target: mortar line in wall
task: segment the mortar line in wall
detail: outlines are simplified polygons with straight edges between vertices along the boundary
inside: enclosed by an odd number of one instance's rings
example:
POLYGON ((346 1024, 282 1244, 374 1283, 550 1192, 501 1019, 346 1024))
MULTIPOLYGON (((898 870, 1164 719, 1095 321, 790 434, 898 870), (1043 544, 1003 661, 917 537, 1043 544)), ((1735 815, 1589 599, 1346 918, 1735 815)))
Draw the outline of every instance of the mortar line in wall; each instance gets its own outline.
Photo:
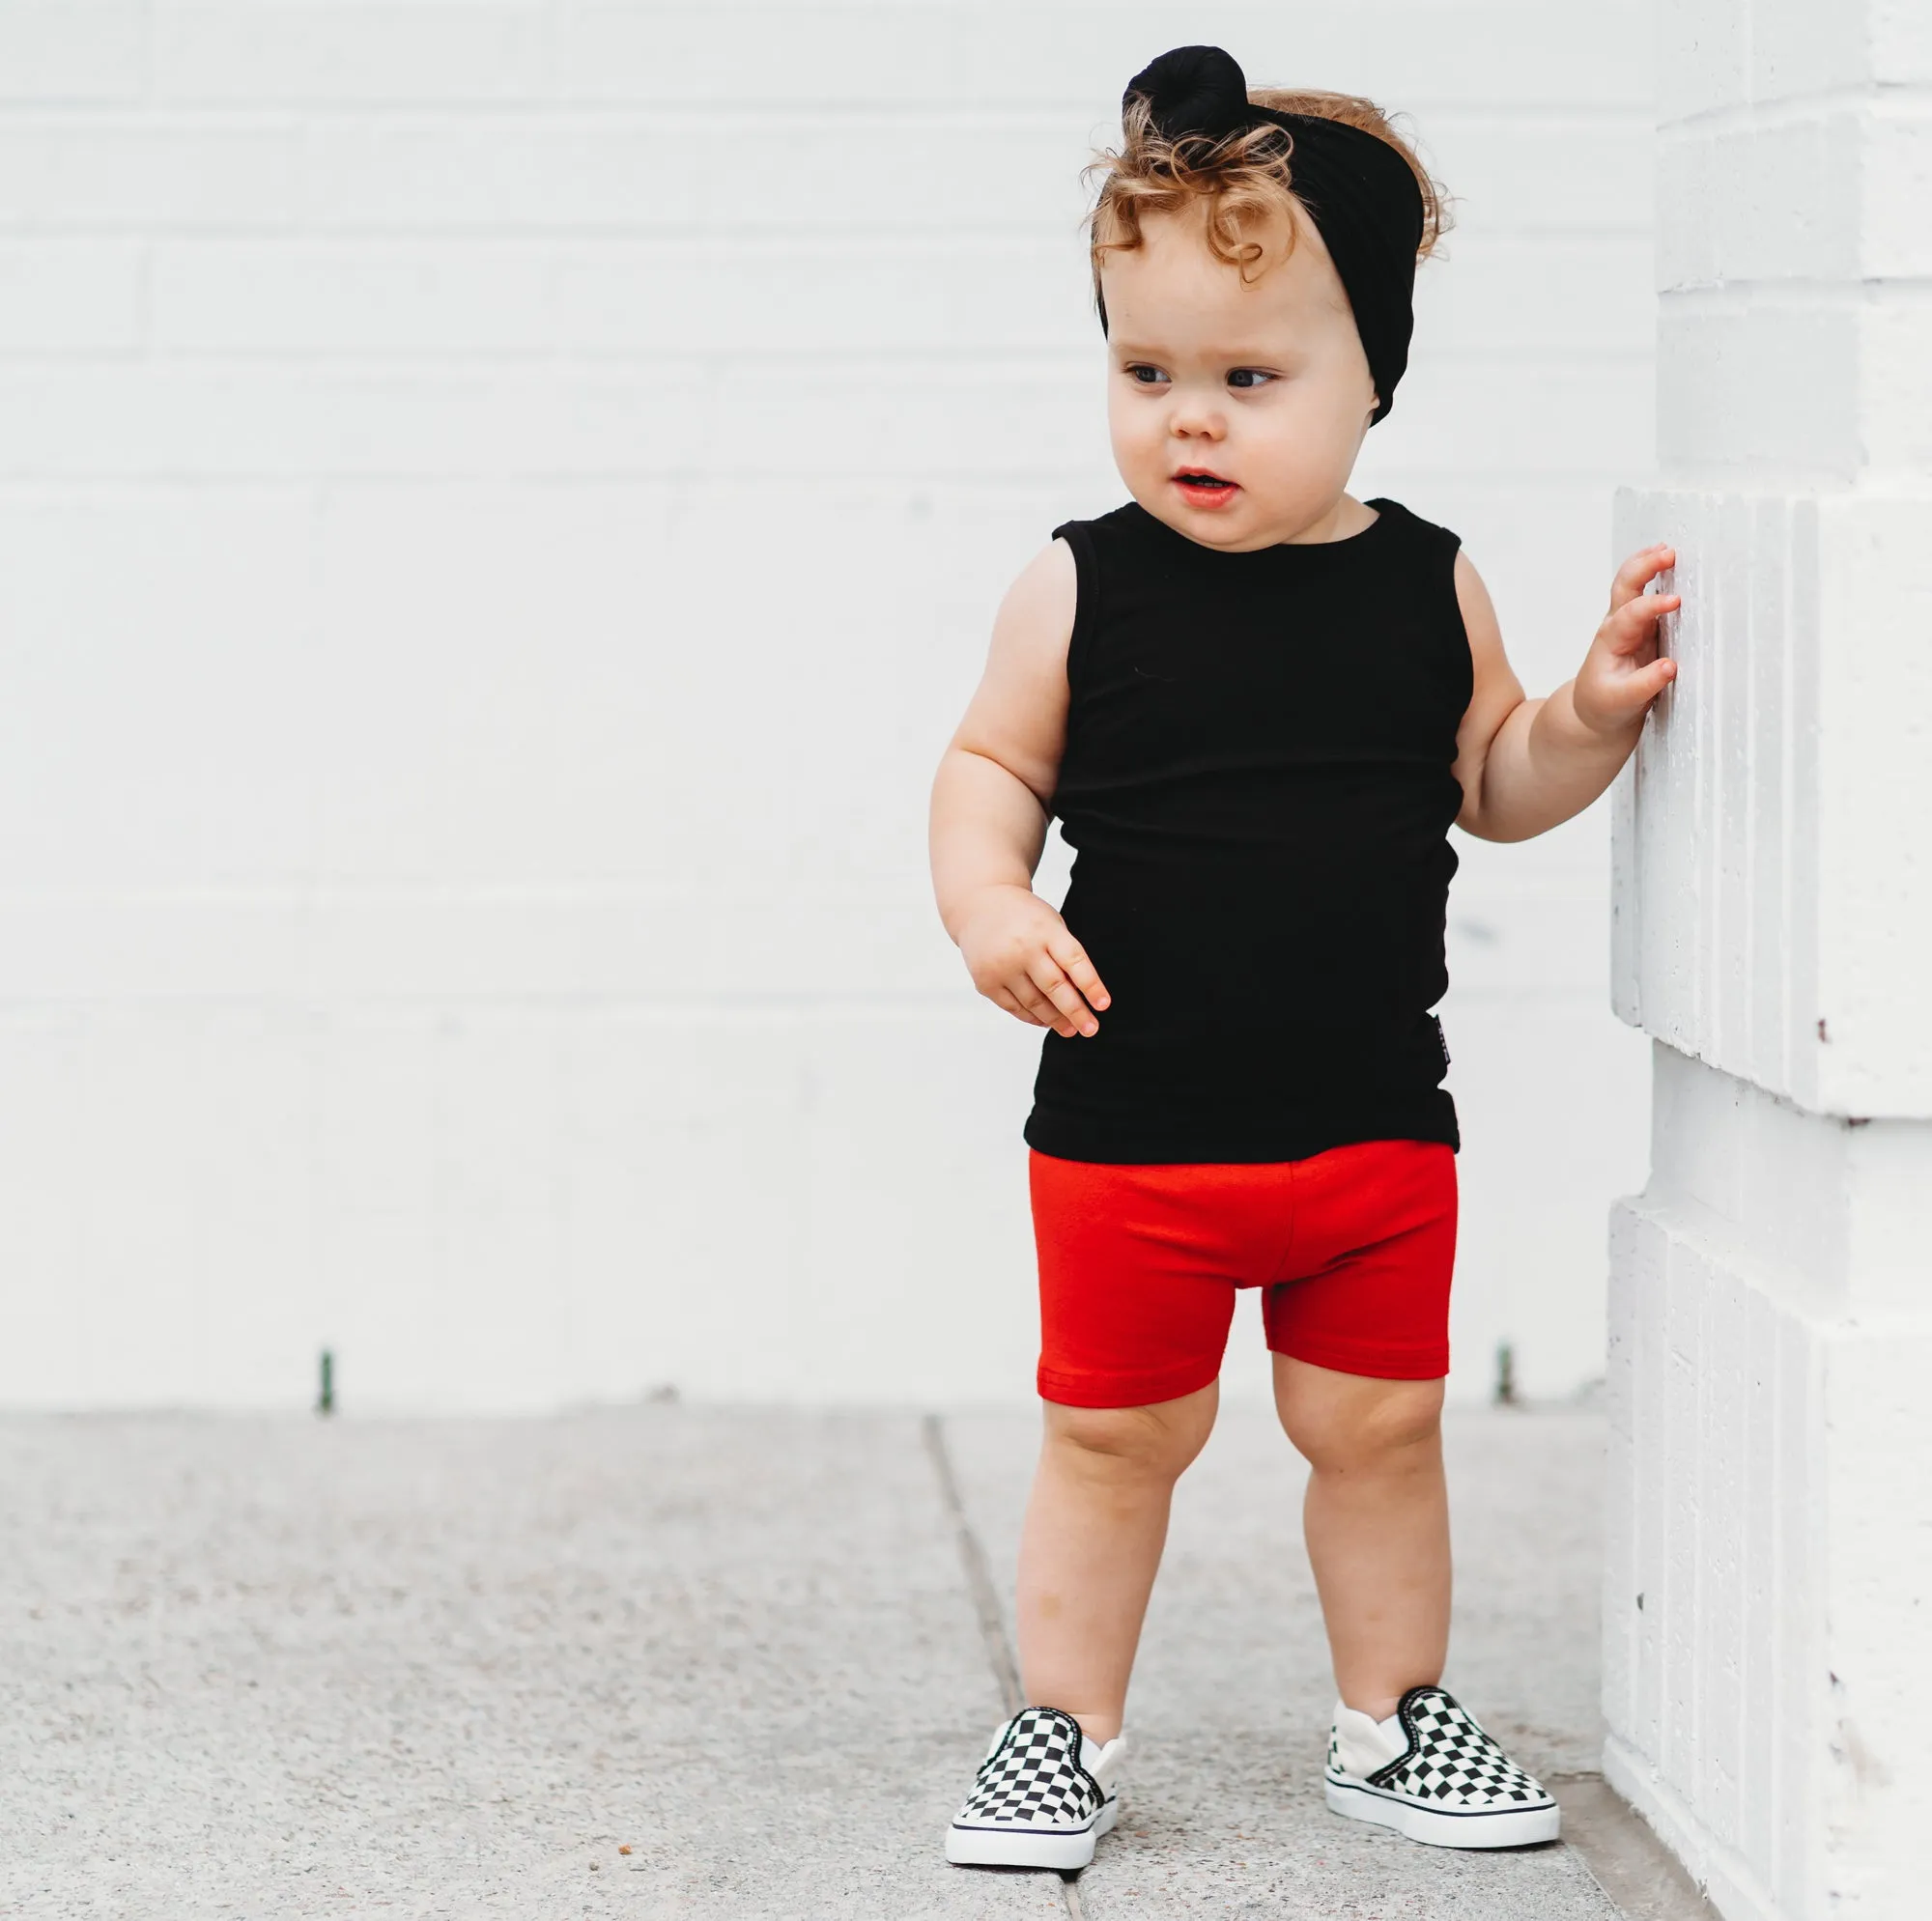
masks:
MULTIPOLYGON (((0 1020, 12 1015, 138 1013, 151 1016, 271 1011, 279 1014, 334 1016, 345 1008, 405 1014, 490 1015, 507 1012, 592 1017, 753 1019, 778 1013, 843 1020, 861 1012, 883 1020, 917 1019, 939 1015, 979 1021, 978 1006, 961 992, 895 996, 885 992, 788 997, 648 996, 622 992, 428 992, 300 991, 266 988, 252 993, 175 993, 163 995, 105 992, 84 994, 0 992, 0 1020)), ((1459 1007, 1562 1007, 1582 1001, 1597 1008, 1604 989, 1595 981, 1556 986, 1465 985, 1454 990, 1459 1007)))
MULTIPOLYGON (((1706 279, 1681 280, 1656 288, 1661 307, 1673 314, 1688 311, 1694 317, 1748 312, 1865 314, 1875 293, 1895 303, 1932 301, 1932 274, 1865 273, 1829 278, 1727 278, 1721 284, 1706 279)), ((1673 461, 1660 471, 1672 476, 1662 484, 1674 487, 1677 465, 1673 461)), ((1749 461, 1747 469, 1754 471, 1760 463, 1749 461)))
MULTIPOLYGON (((104 369, 154 379, 164 376, 216 379, 235 372, 277 378, 293 371, 317 380, 395 377, 431 388, 466 386, 476 374, 536 381, 587 375, 628 377, 661 385, 663 372, 719 374, 728 371, 730 353, 715 346, 490 348, 307 347, 259 342, 226 347, 166 346, 99 349, 23 345, 0 350, 0 371, 98 373, 104 369)), ((970 364, 943 344, 779 350, 763 354, 761 364, 786 375, 809 369, 864 381, 897 374, 949 378, 954 391, 971 391, 1016 374, 1059 381, 1084 377, 1096 365, 1091 347, 1043 341, 1034 345, 979 349, 970 364)), ((1623 346, 1573 347, 1553 334, 1517 346, 1445 345, 1435 356, 1437 367, 1599 374, 1605 368, 1648 369, 1655 353, 1638 338, 1623 346)), ((428 474, 474 483, 576 477, 580 468, 491 468, 459 463, 428 474)), ((589 477, 656 478, 688 484, 691 466, 667 463, 591 468, 589 477)), ((426 470, 416 467, 348 466, 296 473, 298 485, 320 477, 413 479, 426 470)), ((823 478, 821 464, 792 468, 704 466, 702 477, 764 476, 823 478)), ((1525 227, 1501 230, 1491 238, 1520 240, 1526 248, 1544 245, 1556 229, 1525 227)), ((1888 290, 1926 287, 1927 275, 1867 275, 1888 290)), ((1845 286, 1835 278, 1828 282, 1772 280, 1750 284, 1770 289, 1845 286)), ((1010 466, 986 473, 987 483, 1010 489, 1010 466)), ((0 239, 20 239, 44 230, 10 229, 0 222, 0 239)), ((1608 230, 1610 240, 1639 240, 1635 231, 1608 230)), ((267 478, 290 478, 288 467, 261 469, 267 478)), ((1045 467, 1049 475, 1082 471, 1070 466, 1045 467)), ((945 466, 930 470, 944 476, 958 470, 945 466)))
POLYGON ((1743 766, 1732 774, 1743 785, 1742 847, 1733 851, 1742 879, 1734 893, 1739 910, 1736 932, 1742 990, 1732 1017, 1742 1030, 1741 1055, 1761 1072, 1757 1014, 1763 955, 1754 937, 1758 922, 1758 864, 1763 761, 1762 674, 1758 666, 1766 641, 1760 582, 1765 516, 1753 500, 1735 503, 1741 516, 1747 573, 1734 631, 1741 640, 1741 658, 1734 663, 1739 689, 1733 721, 1744 725, 1743 766))
MULTIPOLYGON (((1888 106, 1920 107, 1932 94, 1923 82, 1861 81, 1763 100, 1730 100, 1659 121, 1656 130, 1660 144, 1666 145, 1681 137, 1703 137, 1729 132, 1781 131, 1814 123, 1821 114, 1888 106)), ((1749 19, 1747 15, 1746 34, 1749 34, 1749 19)))
POLYGON ((1777 1088, 1793 1085, 1792 927, 1791 888, 1794 835, 1798 821, 1792 786, 1797 770, 1794 698, 1797 691, 1795 657, 1800 638, 1796 595, 1798 580, 1793 551, 1799 520, 1798 508, 1788 500, 1781 503, 1777 526, 1777 578, 1780 652, 1776 696, 1780 707, 1777 750, 1778 805, 1777 838, 1778 860, 1776 1008, 1776 1038, 1772 1059, 1777 1088))
MULTIPOLYGON (((44 502, 113 501, 145 494, 298 494, 318 487, 348 495, 383 491, 491 494, 589 492, 648 493, 690 484, 670 469, 612 466, 602 467, 486 471, 446 467, 326 469, 307 476, 242 466, 225 471, 76 472, 58 475, 0 474, 0 498, 24 498, 29 506, 44 502)), ((925 467, 876 469, 894 489, 927 489, 947 499, 978 499, 996 490, 1009 503, 1016 484, 1010 476, 925 467)), ((1033 467, 1020 478, 1043 499, 1057 499, 1065 487, 1117 486, 1117 477, 1082 467, 1033 467)), ((731 488, 795 489, 802 475, 792 468, 708 470, 703 483, 719 493, 731 488)), ((1536 486, 1546 495, 1553 489, 1600 490, 1615 479, 1606 469, 1545 464, 1535 469, 1536 486)), ((1474 473, 1463 490, 1478 495, 1508 495, 1519 483, 1500 469, 1474 473)), ((1439 475, 1410 467, 1413 484, 1437 486, 1439 475)), ((0 358, 1 376, 21 356, 0 358)), ((1760 472, 1761 462, 1739 472, 1760 472)), ((1798 476, 1814 485, 1816 476, 1798 476)))
MULTIPOLYGON (((735 94, 718 100, 642 89, 625 96, 565 88, 541 94, 467 99, 426 95, 381 98, 322 98, 260 104, 157 92, 118 99, 52 93, 12 99, 0 107, 0 122, 55 122, 84 128, 203 127, 273 134, 300 131, 310 125, 355 129, 365 123, 388 130, 548 130, 587 122, 603 130, 628 130, 633 124, 709 132, 721 126, 795 134, 836 130, 855 122, 873 131, 894 127, 1044 131, 1064 140, 1069 119, 1090 116, 1094 132, 1110 133, 1118 108, 1087 92, 1016 99, 1011 94, 903 95, 890 99, 831 95, 806 108, 794 95, 735 94)), ((1507 96, 1468 98, 1447 93, 1417 95, 1406 109, 1436 123, 1534 132, 1569 132, 1579 127, 1650 132, 1655 123, 1645 102, 1563 101, 1563 116, 1507 96)), ((1916 90, 1908 83, 1887 83, 1886 92, 1909 95, 1916 90)))

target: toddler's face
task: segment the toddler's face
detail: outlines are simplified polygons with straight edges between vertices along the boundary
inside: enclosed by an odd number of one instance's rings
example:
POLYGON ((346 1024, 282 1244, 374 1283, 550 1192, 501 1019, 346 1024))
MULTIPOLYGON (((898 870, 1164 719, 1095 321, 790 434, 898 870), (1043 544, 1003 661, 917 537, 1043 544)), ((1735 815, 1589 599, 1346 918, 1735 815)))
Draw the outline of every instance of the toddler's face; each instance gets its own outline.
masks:
POLYGON ((1139 249, 1106 254, 1100 275, 1109 324, 1109 424, 1116 465, 1137 502, 1191 540, 1225 551, 1249 551, 1294 538, 1325 520, 1348 481, 1378 399, 1346 294, 1317 228, 1297 206, 1295 250, 1283 259, 1288 216, 1256 238, 1268 243, 1267 268, 1250 282, 1209 251, 1200 212, 1146 217, 1139 249))

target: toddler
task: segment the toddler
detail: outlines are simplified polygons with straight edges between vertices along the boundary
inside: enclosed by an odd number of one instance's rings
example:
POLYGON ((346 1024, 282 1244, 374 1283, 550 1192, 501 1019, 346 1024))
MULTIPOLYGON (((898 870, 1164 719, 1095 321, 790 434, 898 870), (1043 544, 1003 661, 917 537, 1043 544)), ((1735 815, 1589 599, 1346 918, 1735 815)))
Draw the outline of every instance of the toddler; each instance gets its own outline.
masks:
POLYGON ((1017 1623, 1026 1707, 998 1732, 947 1840, 952 1862, 1079 1869, 1117 1818, 1128 1677, 1179 1477, 1208 1438, 1236 1288, 1262 1288, 1280 1422, 1310 1466, 1304 1523, 1338 1687, 1324 1775, 1329 1807, 1430 1844, 1484 1849, 1550 1840, 1557 1805, 1442 1686, 1452 1578, 1439 1431, 1460 1144, 1440 1024, 1451 823, 1491 840, 1525 839, 1577 813, 1608 786, 1673 671, 1655 628, 1679 598, 1643 589, 1674 557, 1659 547, 1627 559, 1577 676, 1545 699, 1524 699, 1483 583, 1453 533, 1392 500, 1345 491, 1367 429, 1387 414, 1407 357, 1414 269, 1444 229, 1437 188, 1372 102, 1341 94, 1251 91, 1228 53, 1194 46, 1165 54, 1132 81, 1090 225, 1095 294, 1107 341, 1110 440, 1130 503, 1057 528, 1004 599, 981 680, 934 778, 930 841, 937 906, 980 993, 1045 1034, 1025 1135, 1040 1291, 1043 1440, 1019 1552, 1017 1623), (1061 912, 1030 890, 1048 819, 1078 853, 1061 912))

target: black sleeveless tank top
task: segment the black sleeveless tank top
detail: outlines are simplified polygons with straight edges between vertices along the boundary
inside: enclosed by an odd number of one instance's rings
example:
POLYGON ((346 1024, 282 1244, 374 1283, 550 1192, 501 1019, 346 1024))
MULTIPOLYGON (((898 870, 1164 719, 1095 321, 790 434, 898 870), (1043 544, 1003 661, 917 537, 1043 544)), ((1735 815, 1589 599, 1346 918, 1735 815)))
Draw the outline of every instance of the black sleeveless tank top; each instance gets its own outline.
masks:
POLYGON ((1024 1141, 1047 1155, 1104 1163, 1242 1162, 1297 1159, 1350 1142, 1392 1137, 1460 1144, 1441 1031, 1431 1010, 1447 990, 1444 940, 1447 888, 1458 863, 1446 833, 1463 802, 1451 766, 1473 683, 1469 648, 1453 583, 1457 534, 1378 496, 1377 522, 1344 540, 1225 553, 1191 541, 1135 504, 1056 528, 1076 559, 1078 597, 1066 665, 1070 703, 1053 812, 1076 856, 1062 912, 1112 996, 1093 1036, 1045 1032, 1024 1141))

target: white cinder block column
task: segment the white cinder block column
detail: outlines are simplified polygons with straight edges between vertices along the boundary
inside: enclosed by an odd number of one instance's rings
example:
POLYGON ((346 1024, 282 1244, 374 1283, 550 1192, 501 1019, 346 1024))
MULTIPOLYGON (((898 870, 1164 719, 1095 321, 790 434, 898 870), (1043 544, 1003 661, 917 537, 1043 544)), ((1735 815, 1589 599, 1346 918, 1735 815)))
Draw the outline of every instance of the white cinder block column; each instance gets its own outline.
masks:
POLYGON ((1932 14, 1897 0, 1686 0, 1665 14, 1659 160, 1659 488, 1618 495, 1616 553, 1660 538, 1677 546, 1679 683, 1659 711, 1617 794, 1614 990, 1619 1012, 1655 1040, 1653 1171, 1647 1189, 1612 1215, 1612 1522, 1605 1593, 1605 1768, 1736 1921, 1923 1913, 1932 1870, 1932 229, 1921 213, 1932 168, 1932 14))

